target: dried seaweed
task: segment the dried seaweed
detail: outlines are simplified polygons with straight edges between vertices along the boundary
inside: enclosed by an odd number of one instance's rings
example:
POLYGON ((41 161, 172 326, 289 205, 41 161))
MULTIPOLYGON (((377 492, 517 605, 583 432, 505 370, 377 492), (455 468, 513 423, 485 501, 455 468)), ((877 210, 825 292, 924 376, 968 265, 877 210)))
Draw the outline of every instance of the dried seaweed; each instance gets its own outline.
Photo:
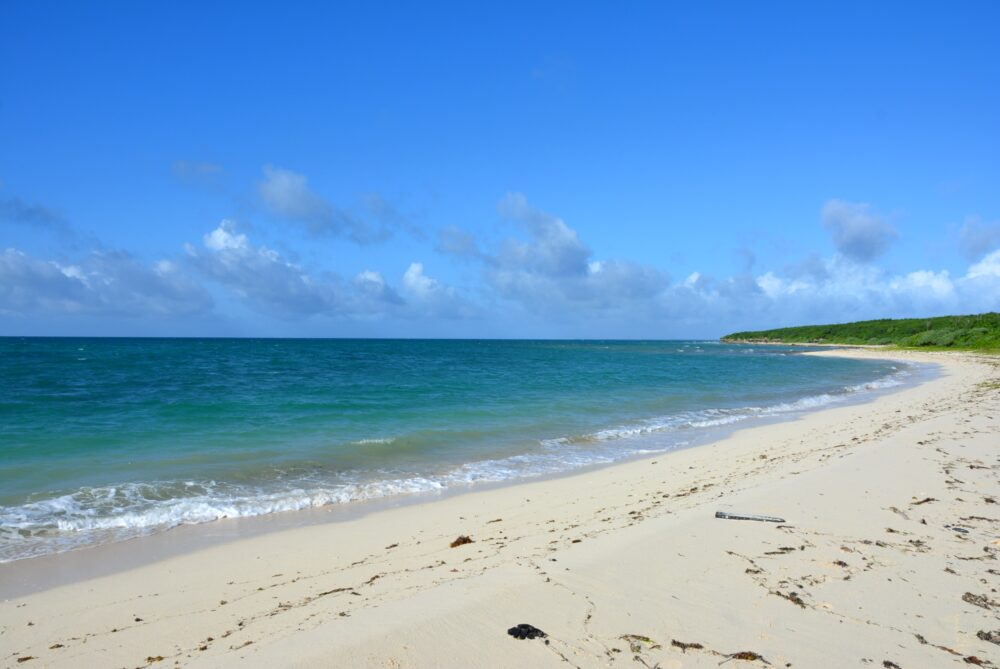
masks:
POLYGON ((733 653, 726 656, 727 658, 722 664, 733 659, 747 661, 759 661, 769 665, 770 664, 764 657, 757 653, 752 651, 738 651, 740 652, 733 653))
POLYGON ((629 642, 630 650, 634 653, 639 653, 644 650, 643 645, 644 643, 651 649, 659 649, 663 647, 647 636, 631 634, 621 635, 620 639, 629 642))
POLYGON ((469 536, 463 535, 459 535, 452 543, 451 541, 450 547, 453 548, 461 546, 466 544, 473 543, 473 540, 469 536))
POLYGON ((982 640, 996 644, 1000 646, 1000 630, 988 631, 981 630, 977 632, 977 637, 982 640))
POLYGON ((998 605, 998 602, 991 600, 987 595, 976 595, 967 591, 962 597, 963 601, 988 610, 992 610, 992 607, 998 605))
POLYGON ((797 592, 793 592, 786 594, 780 591, 774 591, 770 593, 792 602, 802 608, 807 608, 807 604, 799 596, 797 592))

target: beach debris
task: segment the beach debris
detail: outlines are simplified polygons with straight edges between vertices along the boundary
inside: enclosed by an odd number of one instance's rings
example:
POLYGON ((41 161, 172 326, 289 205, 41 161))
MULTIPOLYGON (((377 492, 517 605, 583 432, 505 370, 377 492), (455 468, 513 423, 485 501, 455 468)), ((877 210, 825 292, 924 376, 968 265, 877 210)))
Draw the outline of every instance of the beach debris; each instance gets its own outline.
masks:
POLYGON ((146 658, 146 662, 150 664, 162 661, 165 659, 163 656, 157 655, 159 656, 149 656, 146 658))
POLYGON ((797 605, 802 608, 807 608, 807 605, 804 600, 801 599, 797 592, 793 592, 786 594, 780 591, 774 591, 770 594, 773 594, 783 598, 797 605))
POLYGON ((743 520, 765 522, 783 523, 786 522, 784 518, 763 515, 749 514, 740 514, 723 511, 717 511, 714 516, 718 519, 743 520))
POLYGON ((783 546, 773 551, 768 551, 763 554, 767 555, 781 555, 793 552, 798 549, 794 547, 783 546))
POLYGON ((625 634, 620 637, 620 639, 625 640, 629 645, 631 652, 636 653, 640 653, 644 651, 643 643, 650 648, 648 649, 659 649, 663 647, 647 636, 632 634, 625 634))
POLYGON ((323 597, 328 595, 351 590, 351 587, 341 587, 330 590, 317 593, 316 598, 323 597))
POLYGON ((921 505, 926 503, 933 502, 937 501, 938 500, 932 497, 927 497, 912 503, 912 505, 921 505))
POLYGON ((387 550, 395 548, 399 546, 399 544, 398 543, 394 543, 385 547, 385 550, 387 550))
POLYGON ((683 642, 676 640, 671 640, 671 646, 673 647, 680 648, 684 652, 690 649, 695 650, 700 650, 704 648, 703 644, 697 643, 689 643, 683 642))
POLYGON ((992 631, 985 631, 981 630, 977 632, 977 637, 982 640, 996 644, 1000 646, 1000 629, 992 631))
POLYGON ((520 640, 529 640, 537 638, 544 638, 548 636, 545 632, 534 626, 526 623, 522 623, 507 630, 508 635, 520 640))
POLYGON ((473 543, 473 540, 469 536, 463 535, 459 535, 450 545, 451 548, 455 548, 466 544, 473 543))
POLYGON ((986 666, 986 663, 987 662, 976 656, 967 656, 962 659, 967 664, 972 664, 978 666, 986 666))
POLYGON ((21 663, 36 659, 38 659, 33 656, 23 656, 16 659, 17 663, 21 663))
POLYGON ((967 591, 962 597, 963 601, 988 610, 992 610, 993 605, 994 606, 1000 605, 1000 603, 990 599, 987 595, 976 595, 967 591))
POLYGON ((49 647, 49 650, 59 649, 64 647, 64 645, 60 643, 55 643, 49 647))
POLYGON ((770 664, 764 657, 757 653, 752 651, 738 651, 740 652, 733 653, 726 656, 727 659, 723 661, 720 665, 735 659, 737 660, 750 661, 759 661, 769 665, 770 664))
POLYGON ((894 662, 888 660, 884 660, 882 664, 885 669, 901 669, 900 665, 899 665, 894 662))
POLYGON ((945 524, 943 528, 952 530, 952 531, 964 534, 968 534, 970 531, 969 529, 957 526, 945 524))

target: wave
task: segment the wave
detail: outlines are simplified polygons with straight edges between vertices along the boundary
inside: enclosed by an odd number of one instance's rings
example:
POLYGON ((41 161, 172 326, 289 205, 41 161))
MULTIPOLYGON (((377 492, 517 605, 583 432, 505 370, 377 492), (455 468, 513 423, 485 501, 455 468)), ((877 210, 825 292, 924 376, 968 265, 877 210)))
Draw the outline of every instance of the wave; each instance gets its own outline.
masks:
MULTIPOLYGON (((842 390, 771 405, 681 412, 588 433, 540 440, 533 450, 500 458, 470 462, 438 471, 416 472, 380 470, 301 474, 291 479, 285 477, 255 485, 207 481, 164 481, 81 488, 74 492, 33 500, 17 506, 0 507, 0 563, 8 561, 145 535, 180 525, 204 523, 227 518, 240 518, 404 495, 408 495, 557 474, 647 454, 658 453, 690 445, 716 428, 758 418, 813 410, 866 393, 902 385, 907 369, 897 367, 892 374, 868 383, 846 386, 842 390)), ((394 438, 369 438, 352 442, 361 445, 392 445, 394 438)))

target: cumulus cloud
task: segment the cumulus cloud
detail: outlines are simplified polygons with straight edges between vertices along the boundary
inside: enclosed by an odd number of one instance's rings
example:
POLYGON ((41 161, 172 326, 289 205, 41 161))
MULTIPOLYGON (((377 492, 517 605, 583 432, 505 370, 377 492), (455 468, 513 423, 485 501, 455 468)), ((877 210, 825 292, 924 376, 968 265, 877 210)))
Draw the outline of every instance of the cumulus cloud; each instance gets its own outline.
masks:
POLYGON ((359 310, 381 311, 380 305, 403 305, 404 302, 395 289, 390 286, 379 272, 368 270, 363 270, 354 277, 352 282, 358 293, 364 299, 359 302, 357 306, 366 307, 359 310))
MULTIPOLYGON (((997 249, 970 267, 967 273, 967 278, 972 280, 987 279, 1000 279, 1000 249, 997 249)), ((995 305, 1000 302, 1000 293, 994 293, 992 297, 995 305)))
POLYGON ((285 259, 277 252, 265 246, 254 246, 244 234, 238 232, 233 222, 224 219, 218 227, 203 237, 204 251, 189 245, 187 249, 190 262, 203 273, 231 290, 249 305, 262 311, 283 316, 304 315, 334 311, 340 300, 340 288, 334 280, 316 280, 296 264, 285 259))
POLYGON ((163 260, 147 266, 123 251, 94 251, 77 263, 38 259, 16 249, 7 249, 0 256, 0 311, 9 314, 89 314, 137 317, 169 317, 193 315, 208 311, 212 305, 211 297, 203 288, 189 278, 175 262, 163 260))
POLYGON ((412 310, 418 315, 452 318, 477 317, 480 315, 477 309, 465 299, 453 288, 426 274, 422 263, 414 262, 409 265, 402 278, 402 287, 409 300, 412 310))
POLYGON ((367 217, 337 207, 310 188, 306 176, 286 169, 269 165, 263 168, 264 178, 257 184, 260 198, 269 211, 282 218, 302 226, 308 234, 317 237, 343 237, 362 245, 384 241, 391 237, 394 229, 405 229, 419 237, 422 233, 392 205, 379 195, 368 193, 361 200, 367 217))
POLYGON ((843 256, 859 262, 867 263, 885 253, 898 236, 897 231, 880 217, 872 212, 870 205, 863 203, 854 203, 833 199, 825 204, 822 211, 822 223, 830 231, 836 248, 843 256))
POLYGON ((253 309, 284 318, 300 318, 318 315, 330 317, 354 317, 389 316, 408 318, 423 315, 451 316, 468 313, 460 308, 465 303, 453 289, 423 274, 422 265, 414 262, 403 276, 403 288, 406 298, 378 271, 367 269, 358 273, 347 282, 332 272, 312 273, 269 247, 254 244, 232 221, 223 220, 217 228, 203 236, 201 250, 189 245, 187 249, 189 261, 205 275, 225 287, 253 309))
POLYGON ((963 253, 969 260, 977 260, 992 251, 1000 249, 1000 221, 985 222, 976 217, 969 217, 959 231, 960 246, 963 253))
POLYGON ((665 313, 699 313, 705 326, 712 323, 730 330, 775 327, 808 323, 844 321, 890 317, 916 317, 937 314, 990 311, 1000 307, 1000 249, 969 268, 963 275, 953 276, 946 270, 918 270, 896 275, 870 265, 860 265, 839 255, 822 260, 823 270, 792 275, 766 272, 742 282, 732 279, 716 281, 702 276, 671 289, 663 301, 665 313))
MULTIPOLYGON (((602 336, 623 324, 615 333, 630 336, 680 336, 721 334, 720 330, 748 329, 807 323, 994 310, 1000 308, 1000 250, 983 258, 956 277, 946 270, 922 269, 896 275, 869 262, 886 250, 897 234, 866 205, 832 200, 824 207, 822 223, 834 234, 838 252, 827 258, 814 254, 779 269, 758 269, 750 250, 741 251, 741 269, 732 276, 718 278, 697 272, 673 283, 659 269, 624 261, 598 259, 578 233, 563 220, 532 205, 524 196, 513 192, 502 199, 497 208, 503 216, 516 222, 524 235, 486 246, 473 236, 454 228, 443 231, 437 247, 440 251, 480 262, 487 295, 512 300, 533 313, 540 322, 563 322, 580 336, 602 336)), ((419 289, 419 275, 414 271, 414 292, 419 289)))
POLYGON ((71 226, 59 212, 39 204, 29 204, 18 198, 10 198, 8 199, 0 199, 0 221, 5 221, 51 232, 64 236, 72 236, 73 230, 71 226))
POLYGON ((581 241, 577 232, 561 219, 534 206, 521 193, 508 193, 498 204, 498 212, 504 217, 517 223, 526 238, 507 238, 493 250, 482 250, 474 238, 456 229, 446 230, 438 249, 481 261, 486 284, 504 298, 514 300, 532 311, 543 312, 554 308, 593 308, 625 310, 636 301, 653 297, 666 286, 666 278, 657 270, 629 262, 596 259, 588 246, 581 241))

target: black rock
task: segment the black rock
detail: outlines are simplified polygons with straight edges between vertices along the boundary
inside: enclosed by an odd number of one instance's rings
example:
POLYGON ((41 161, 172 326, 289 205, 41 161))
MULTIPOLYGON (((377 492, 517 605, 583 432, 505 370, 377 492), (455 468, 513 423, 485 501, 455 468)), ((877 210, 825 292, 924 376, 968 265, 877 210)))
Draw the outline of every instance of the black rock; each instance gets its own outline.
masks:
POLYGON ((546 633, 530 624, 523 623, 508 629, 507 633, 517 639, 521 640, 528 639, 543 638, 547 636, 546 633))

